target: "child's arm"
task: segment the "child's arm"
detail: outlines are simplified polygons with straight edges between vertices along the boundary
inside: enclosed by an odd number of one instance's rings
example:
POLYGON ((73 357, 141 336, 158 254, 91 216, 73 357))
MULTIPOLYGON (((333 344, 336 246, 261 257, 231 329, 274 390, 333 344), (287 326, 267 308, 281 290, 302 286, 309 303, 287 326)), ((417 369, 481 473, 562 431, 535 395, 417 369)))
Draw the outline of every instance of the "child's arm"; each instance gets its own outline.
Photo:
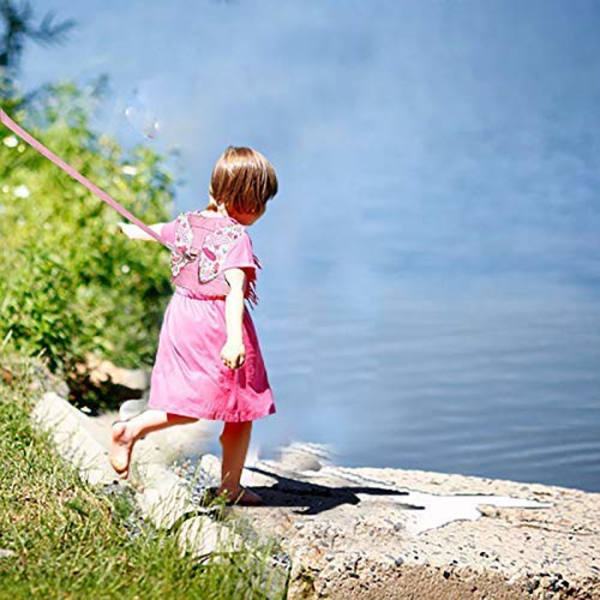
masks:
POLYGON ((242 269, 236 268, 230 268, 225 271, 225 278, 230 287, 230 289, 226 297, 226 304, 225 311, 227 335, 227 340, 221 352, 221 357, 225 365, 231 368, 238 368, 245 362, 245 348, 243 344, 242 329, 242 324, 244 309, 244 290, 246 274, 242 269))
MULTIPOLYGON (((137 239, 145 241, 158 241, 143 230, 137 226, 138 225, 123 222, 119 222, 117 225, 126 236, 131 239, 137 239)), ((160 235, 162 228, 165 223, 159 223, 148 226, 151 229, 160 235)))

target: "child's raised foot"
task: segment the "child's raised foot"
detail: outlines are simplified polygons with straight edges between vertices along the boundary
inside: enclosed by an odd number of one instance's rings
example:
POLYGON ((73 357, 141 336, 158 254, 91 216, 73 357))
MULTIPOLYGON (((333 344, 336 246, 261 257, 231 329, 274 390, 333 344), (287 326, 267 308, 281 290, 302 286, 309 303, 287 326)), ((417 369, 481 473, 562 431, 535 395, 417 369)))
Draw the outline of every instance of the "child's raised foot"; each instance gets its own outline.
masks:
POLYGON ((127 423, 119 421, 112 425, 112 440, 109 455, 110 464, 120 477, 124 479, 128 478, 131 453, 134 442, 133 436, 129 433, 127 423))

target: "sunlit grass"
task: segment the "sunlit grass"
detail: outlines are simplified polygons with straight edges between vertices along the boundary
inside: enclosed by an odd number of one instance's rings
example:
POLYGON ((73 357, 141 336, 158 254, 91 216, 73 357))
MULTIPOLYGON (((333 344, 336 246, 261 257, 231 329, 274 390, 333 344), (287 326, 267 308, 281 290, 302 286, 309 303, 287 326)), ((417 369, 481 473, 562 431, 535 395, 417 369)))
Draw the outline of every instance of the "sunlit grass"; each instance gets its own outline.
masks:
POLYGON ((53 389, 57 381, 48 372, 40 389, 32 391, 41 371, 38 360, 0 350, 0 366, 8 369, 0 379, 0 450, 2 454, 2 475, 0 482, 0 598, 199 598, 206 599, 275 598, 269 584, 271 555, 275 549, 274 542, 245 541, 241 552, 217 555, 201 560, 182 555, 176 540, 176 531, 159 530, 141 519, 131 490, 118 486, 101 488, 88 485, 70 465, 59 459, 48 436, 32 428, 29 418, 33 398, 39 398, 43 391, 53 389))

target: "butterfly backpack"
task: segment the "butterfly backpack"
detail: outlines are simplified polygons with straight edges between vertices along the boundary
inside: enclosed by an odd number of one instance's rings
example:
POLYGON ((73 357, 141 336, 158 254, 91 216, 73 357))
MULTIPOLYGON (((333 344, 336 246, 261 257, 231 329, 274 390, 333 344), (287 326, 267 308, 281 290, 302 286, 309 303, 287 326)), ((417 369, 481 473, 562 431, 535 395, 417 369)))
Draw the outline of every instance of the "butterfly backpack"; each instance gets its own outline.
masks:
MULTIPOLYGON (((200 248, 192 247, 193 233, 187 213, 181 213, 176 219, 175 240, 174 244, 176 251, 171 251, 171 279, 174 284, 182 286, 207 296, 220 297, 227 294, 229 286, 225 279, 222 267, 225 263, 226 257, 238 238, 244 234, 245 230, 244 226, 233 221, 208 232, 205 237, 200 248)), ((244 292, 244 296, 252 306, 258 304, 258 297, 255 290, 256 280, 256 269, 246 269, 247 283, 244 292)), ((257 256, 253 254, 253 262, 257 269, 262 268, 257 256)))

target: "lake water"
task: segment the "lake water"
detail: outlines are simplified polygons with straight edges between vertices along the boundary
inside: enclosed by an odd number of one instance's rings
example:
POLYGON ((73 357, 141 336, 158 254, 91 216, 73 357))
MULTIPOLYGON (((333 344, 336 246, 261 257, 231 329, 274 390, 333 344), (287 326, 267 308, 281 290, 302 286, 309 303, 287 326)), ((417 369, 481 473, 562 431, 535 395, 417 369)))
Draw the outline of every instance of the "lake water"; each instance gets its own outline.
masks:
MULTIPOLYGON (((404 281, 398 290, 382 284, 363 296, 369 309, 352 310, 348 287, 329 288, 265 290, 253 315, 279 412, 255 423, 252 442, 262 457, 275 457, 279 446, 298 440, 330 445, 334 461, 341 465, 419 469, 542 483, 600 491, 600 305, 585 294, 568 293, 569 287, 545 284, 541 277, 510 281, 506 286, 489 278, 485 287, 463 277, 463 294, 455 290, 440 295, 441 281, 427 292, 417 281, 404 281), (416 288, 421 296, 412 297, 416 288)), ((215 441, 212 451, 220 451, 215 441)))

